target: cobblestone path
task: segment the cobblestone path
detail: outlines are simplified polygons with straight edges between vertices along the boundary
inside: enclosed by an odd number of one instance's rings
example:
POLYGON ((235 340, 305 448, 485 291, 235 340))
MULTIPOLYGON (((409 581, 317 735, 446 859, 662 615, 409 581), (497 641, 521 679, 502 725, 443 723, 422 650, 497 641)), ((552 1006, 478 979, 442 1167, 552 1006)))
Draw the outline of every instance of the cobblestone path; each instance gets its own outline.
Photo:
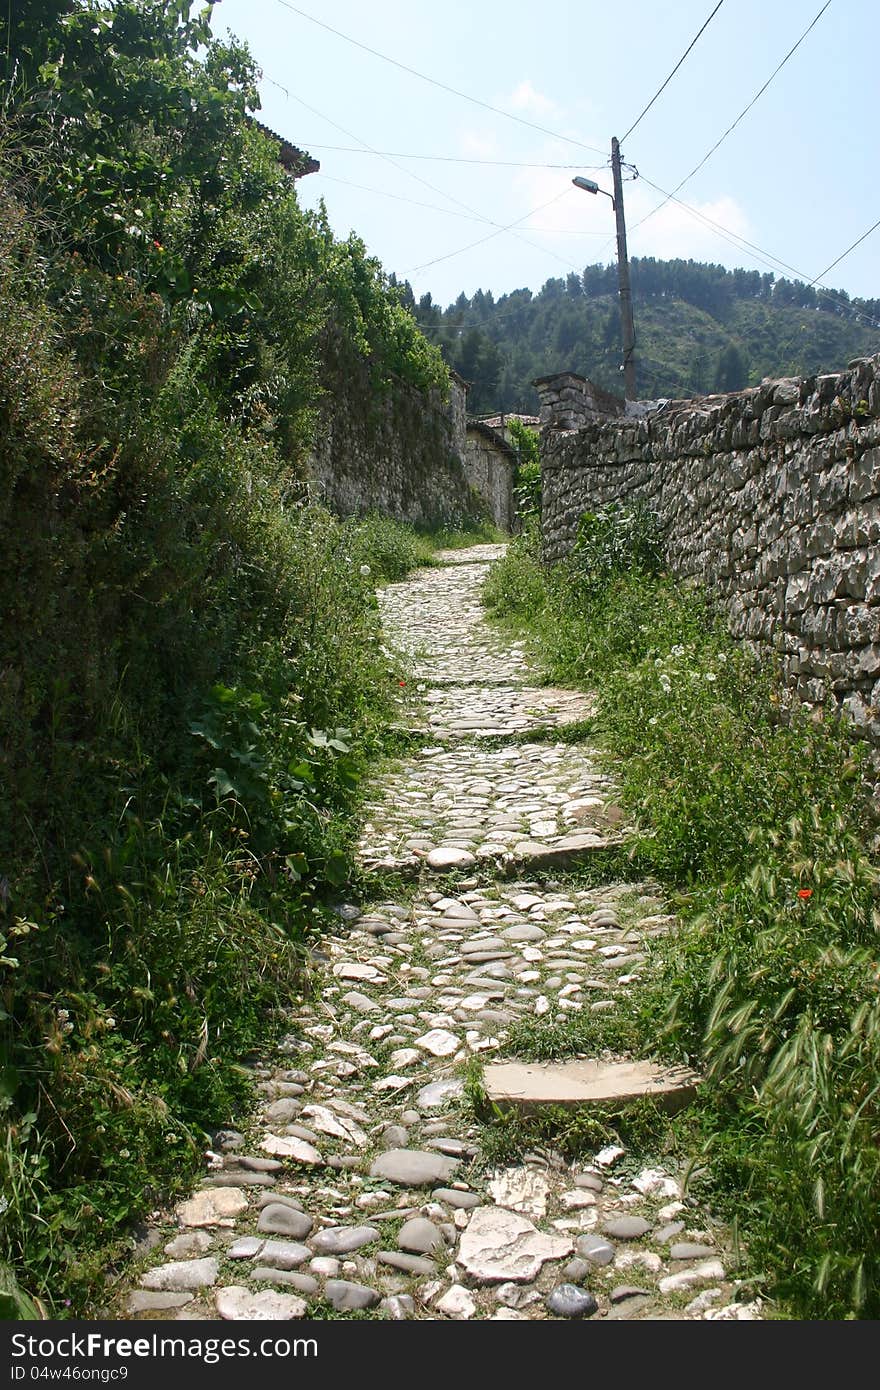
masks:
POLYGON ((493 1169, 480 1159, 480 1130, 463 1099, 463 1063, 502 1058, 512 1023, 557 1011, 613 1009, 620 991, 637 987, 645 939, 671 926, 656 886, 633 881, 568 891, 563 870, 624 834, 610 784, 585 743, 557 741, 558 729, 590 714, 587 696, 535 687, 521 643, 506 643, 484 620, 479 589, 498 547, 474 547, 381 592, 386 638, 409 654, 421 700, 411 720, 425 733, 424 747, 378 778, 359 849, 366 868, 403 870, 417 878, 408 901, 340 906, 341 931, 322 942, 321 995, 291 1011, 296 1031, 283 1041, 272 1065, 258 1068, 259 1113, 243 1132, 231 1128, 216 1135, 203 1183, 192 1197, 155 1221, 140 1274, 118 1299, 117 1317, 242 1320, 299 1318, 327 1307, 391 1318, 743 1319, 761 1316, 758 1306, 736 1302, 724 1231, 682 1191, 682 1174, 612 1146, 570 1165, 550 1149, 529 1154, 514 1167, 493 1169), (529 873, 557 866, 561 877, 538 884, 529 873))

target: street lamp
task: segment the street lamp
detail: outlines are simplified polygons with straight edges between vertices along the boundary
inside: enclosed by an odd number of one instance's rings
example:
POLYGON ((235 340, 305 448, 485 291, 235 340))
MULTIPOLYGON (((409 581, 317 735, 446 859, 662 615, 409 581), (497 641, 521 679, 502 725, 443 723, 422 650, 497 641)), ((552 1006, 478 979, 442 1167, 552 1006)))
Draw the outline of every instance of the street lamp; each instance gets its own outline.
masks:
POLYGON ((579 176, 572 179, 572 183, 577 187, 592 194, 596 194, 600 192, 604 193, 614 202, 612 195, 601 189, 596 182, 579 176))
POLYGON ((616 217, 618 274, 625 392, 626 399, 636 399, 635 342, 623 202, 619 143, 616 137, 612 139, 612 167, 614 182, 614 195, 609 194, 594 181, 580 176, 573 178, 572 183, 580 189, 594 195, 600 193, 610 198, 616 217))

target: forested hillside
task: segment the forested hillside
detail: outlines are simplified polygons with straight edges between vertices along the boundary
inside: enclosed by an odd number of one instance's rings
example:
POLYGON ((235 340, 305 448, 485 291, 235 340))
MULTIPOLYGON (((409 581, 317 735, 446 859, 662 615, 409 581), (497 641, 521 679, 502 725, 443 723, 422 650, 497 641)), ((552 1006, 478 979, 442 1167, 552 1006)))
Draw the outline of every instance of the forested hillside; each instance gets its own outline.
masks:
POLYGON ((326 915, 326 896, 346 880, 358 779, 399 683, 380 638, 373 588, 391 527, 343 524, 302 500, 303 465, 327 347, 368 360, 377 393, 394 379, 443 389, 448 373, 358 239, 335 241, 323 216, 304 213, 278 158, 280 145, 255 127, 255 71, 245 48, 211 39, 208 11, 191 19, 189 0, 20 0, 0 15, 0 479, 0 787, 0 1318, 32 1310, 37 1297, 53 1316, 90 1307, 132 1222, 199 1167, 207 1133, 248 1090, 240 1059, 281 1024, 309 937, 326 915))
MULTIPOLYGON (((806 284, 761 273, 681 260, 632 259, 631 272, 637 347, 637 385, 642 398, 679 397, 753 385, 766 376, 797 375, 842 368, 850 358, 880 350, 880 299, 854 300, 841 290, 829 296, 806 284)), ((536 377, 560 370, 573 370, 622 395, 620 337, 616 266, 593 265, 579 275, 549 279, 538 293, 523 288, 495 299, 490 291, 463 295, 444 311, 426 295, 417 304, 407 286, 407 303, 428 336, 440 346, 448 362, 472 385, 468 408, 475 413, 537 409, 537 399, 530 382, 536 377)))

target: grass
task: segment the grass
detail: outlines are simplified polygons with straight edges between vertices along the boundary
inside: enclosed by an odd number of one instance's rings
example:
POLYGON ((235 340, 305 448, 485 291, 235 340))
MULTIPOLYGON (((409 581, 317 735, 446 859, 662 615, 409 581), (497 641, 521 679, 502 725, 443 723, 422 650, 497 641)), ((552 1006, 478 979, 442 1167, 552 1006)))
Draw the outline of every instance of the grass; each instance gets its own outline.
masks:
POLYGON ((762 662, 731 641, 704 593, 680 586, 665 572, 652 518, 612 512, 585 519, 571 560, 548 571, 539 561, 535 531, 515 541, 489 578, 485 599, 500 622, 528 636, 553 680, 596 689, 600 703, 594 728, 616 770, 622 801, 637 823, 637 837, 630 849, 641 875, 653 875, 677 898, 682 927, 651 942, 638 993, 607 1014, 532 1022, 519 1028, 515 1043, 528 1056, 555 1056, 606 1048, 693 1063, 708 1077, 701 1109, 712 1198, 737 1218, 765 1289, 800 1318, 875 1318, 880 1310, 880 1007, 878 953, 880 874, 871 845, 876 826, 865 778, 866 752, 834 710, 806 711, 792 703, 771 661, 762 662))
POLYGON ((206 1134, 249 1108, 250 1078, 239 1063, 289 1028, 286 1013, 308 985, 305 963, 312 944, 336 925, 332 903, 358 889, 352 858, 366 769, 395 742, 387 733, 400 672, 381 648, 374 582, 405 573, 423 560, 423 542, 393 522, 339 522, 317 507, 292 511, 275 538, 293 604, 283 637, 257 642, 248 664, 167 714, 168 745, 159 756, 120 699, 88 744, 79 743, 63 706, 55 713, 54 746, 46 751, 44 793, 54 806, 48 823, 7 845, 0 908, 0 1111, 5 1121, 0 1170, 5 1207, 0 1233, 3 1306, 23 1310, 42 1304, 52 1316, 79 1315, 101 1302, 105 1270, 131 1252, 131 1226, 185 1188, 200 1170, 206 1134))

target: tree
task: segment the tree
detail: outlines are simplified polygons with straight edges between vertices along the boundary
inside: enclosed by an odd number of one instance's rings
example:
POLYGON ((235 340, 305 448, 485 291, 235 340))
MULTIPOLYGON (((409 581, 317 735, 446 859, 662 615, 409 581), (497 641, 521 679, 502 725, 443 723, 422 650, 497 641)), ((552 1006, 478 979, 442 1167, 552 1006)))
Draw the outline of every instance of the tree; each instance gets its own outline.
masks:
POLYGON ((730 343, 719 356, 715 377, 715 390, 722 392, 728 392, 742 390, 748 383, 748 367, 742 353, 735 343, 730 343))

